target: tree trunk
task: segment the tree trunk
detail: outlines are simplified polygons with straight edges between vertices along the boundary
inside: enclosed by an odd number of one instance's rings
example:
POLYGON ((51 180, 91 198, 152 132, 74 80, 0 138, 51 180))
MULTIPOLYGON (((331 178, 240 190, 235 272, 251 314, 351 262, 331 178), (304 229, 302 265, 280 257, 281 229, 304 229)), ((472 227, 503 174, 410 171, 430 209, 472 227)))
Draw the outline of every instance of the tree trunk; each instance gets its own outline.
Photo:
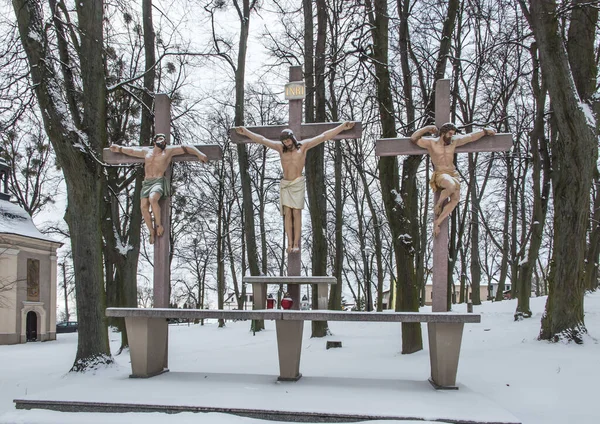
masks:
POLYGON ((583 306, 585 266, 585 245, 590 203, 589 197, 597 155, 597 142, 595 129, 590 127, 576 91, 563 40, 560 33, 555 0, 530 1, 531 12, 530 21, 539 50, 541 69, 546 82, 560 136, 552 147, 553 159, 552 164, 553 172, 552 181, 555 200, 553 254, 549 276, 550 290, 540 332, 540 339, 555 341, 563 339, 583 343, 582 335, 587 332, 584 322, 583 306))
MULTIPOLYGON (((320 144, 308 151, 306 162, 307 190, 311 220, 313 245, 312 258, 312 276, 323 276, 327 274, 327 264, 328 250, 326 233, 327 229, 326 215, 327 211, 326 193, 324 175, 324 145, 320 144)), ((326 0, 316 0, 317 14, 317 37, 315 49, 315 102, 316 110, 315 119, 319 122, 326 122, 325 73, 325 64, 327 17, 326 0)), ((329 334, 327 321, 312 321, 312 337, 323 337, 329 334)), ((312 288, 313 296, 313 308, 317 307, 318 298, 316 284, 312 288)))
MULTIPOLYGON (((342 192, 343 180, 343 151, 341 141, 336 140, 334 150, 334 176, 335 180, 334 185, 335 211, 335 256, 333 262, 333 271, 334 275, 337 279, 337 284, 331 286, 329 292, 328 308, 332 310, 342 310, 342 272, 344 261, 343 215, 344 199, 342 192)), ((330 67, 329 94, 332 107, 332 119, 335 123, 339 120, 337 112, 337 99, 335 91, 336 59, 335 55, 336 47, 335 45, 332 49, 332 60, 333 64, 330 67)))
POLYGON ((497 291, 495 297, 495 301, 502 301, 508 272, 510 252, 509 242, 510 244, 511 235, 509 231, 511 212, 511 204, 512 200, 511 196, 513 183, 512 154, 506 153, 505 152, 504 157, 506 165, 506 170, 507 180, 505 193, 504 210, 503 238, 501 254, 500 274, 497 291))
MULTIPOLYGON (((568 34, 568 40, 566 45, 575 85, 578 93, 582 100, 590 103, 595 116, 599 116, 600 110, 600 103, 595 96, 596 90, 596 80, 598 72, 595 53, 595 29, 597 25, 599 16, 597 5, 585 0, 575 0, 571 16, 568 34)), ((598 224, 600 219, 600 198, 599 194, 600 184, 600 176, 596 168, 594 175, 594 192, 589 231, 589 239, 587 247, 586 258, 585 285, 586 290, 595 290, 598 286, 598 264, 600 257, 600 228, 598 224)), ((596 131, 598 134, 600 123, 596 123, 596 131)))
MULTIPOLYGON (((244 231, 248 263, 248 267, 252 276, 260 275, 260 271, 255 228, 253 199, 252 190, 249 173, 248 152, 246 143, 237 144, 239 170, 240 169, 242 192, 242 201, 244 213, 244 231)), ((250 13, 255 4, 254 0, 244 0, 240 1, 236 0, 234 3, 238 12, 240 23, 239 47, 237 59, 237 66, 235 72, 235 116, 234 121, 236 126, 240 126, 244 125, 245 83, 245 71, 250 19, 250 13)), ((264 320, 253 320, 251 324, 253 331, 260 331, 264 329, 264 320)))
POLYGON ((479 205, 478 198, 477 177, 475 171, 477 164, 477 154, 469 154, 468 156, 470 181, 469 188, 471 191, 471 201, 470 210, 471 220, 470 224, 471 226, 470 235, 471 239, 470 258, 471 284, 470 297, 466 298, 467 303, 473 303, 473 305, 481 305, 480 291, 481 277, 481 268, 479 246, 479 205))
POLYGON ((594 181, 595 190, 594 191, 592 218, 590 224, 590 234, 586 257, 586 263, 585 286, 586 290, 593 291, 597 289, 599 285, 598 264, 600 257, 600 174, 596 170, 594 181))
MULTIPOLYGON (((548 152, 547 142, 544 131, 545 127, 545 110, 547 89, 543 81, 540 81, 539 66, 534 66, 532 82, 533 92, 536 103, 536 113, 534 127, 530 134, 532 163, 533 203, 532 212, 532 220, 529 231, 531 235, 526 260, 519 264, 518 275, 515 284, 519 293, 517 307, 514 318, 518 320, 531 317, 530 301, 533 275, 539 255, 539 251, 543 240, 543 231, 546 219, 547 209, 550 192, 550 160, 548 152)), ((538 63, 537 48, 532 53, 534 63, 538 63)))
POLYGON ((101 363, 112 363, 104 314, 105 300, 102 260, 101 214, 104 179, 102 169, 91 156, 101 156, 101 150, 106 144, 106 84, 104 76, 103 43, 103 2, 97 1, 76 4, 80 34, 80 65, 82 80, 82 106, 83 118, 70 116, 68 107, 62 99, 61 81, 50 64, 55 62, 50 53, 41 2, 12 0, 21 40, 29 63, 32 82, 47 134, 55 150, 57 160, 64 173, 67 190, 68 207, 65 216, 71 236, 79 326, 80 330, 76 357, 72 371, 82 371, 101 363), (78 122, 83 122, 84 133, 76 130, 78 122))
MULTIPOLYGON (((404 273, 398 273, 398 295, 396 299, 401 302, 400 311, 418 311, 421 303, 421 290, 425 283, 424 278, 424 255, 421 244, 419 221, 418 192, 416 181, 416 174, 422 160, 422 155, 410 156, 404 160, 401 190, 400 193, 404 206, 401 211, 403 216, 400 222, 400 232, 411 236, 400 241, 400 250, 397 254, 398 267, 402 269, 404 273)), ((397 7, 400 20, 400 37, 399 41, 401 66, 403 75, 403 93, 407 100, 406 107, 407 120, 409 124, 407 130, 410 134, 414 131, 415 113, 413 102, 411 72, 409 68, 409 52, 410 48, 409 27, 410 6, 408 1, 403 2, 398 1, 397 7)), ((403 353, 411 353, 422 349, 422 338, 420 325, 402 323, 403 353)))
MULTIPOLYGON (((217 227, 216 250, 217 272, 217 309, 224 309, 224 300, 227 287, 225 279, 225 265, 224 261, 225 249, 225 237, 223 233, 224 219, 224 188, 225 180, 224 176, 225 172, 225 165, 222 161, 219 166, 219 173, 220 173, 218 194, 219 192, 217 211, 217 227)), ((221 328, 225 326, 225 321, 222 319, 218 319, 218 327, 221 328)))
MULTIPOLYGON (((413 233, 405 231, 406 211, 405 206, 401 203, 413 198, 407 186, 403 184, 405 193, 400 194, 397 158, 393 156, 379 158, 379 175, 382 193, 382 197, 390 230, 392 235, 396 265, 396 275, 397 281, 396 310, 413 310, 415 305, 418 310, 418 299, 419 295, 418 284, 415 280, 413 256, 411 252, 413 245, 411 238, 402 235, 413 233), (401 309, 407 307, 412 309, 401 309)), ((375 70, 376 81, 376 91, 382 128, 382 137, 391 138, 396 136, 394 106, 391 91, 390 72, 388 66, 389 15, 387 8, 387 1, 379 0, 367 0, 366 3, 370 21, 373 44, 373 52, 371 56, 375 70)), ((411 323, 402 323, 402 353, 412 353, 422 349, 422 338, 419 324, 411 323)), ((405 165, 418 162, 418 159, 412 158, 405 161, 405 165)), ((417 187, 413 177, 413 182, 407 182, 411 189, 417 187)), ((404 168, 404 176, 409 175, 404 168)))
MULTIPOLYGON (((122 231, 120 223, 118 207, 108 207, 111 212, 110 226, 103 231, 105 243, 109 240, 118 241, 121 245, 125 243, 130 247, 120 259, 114 262, 117 288, 119 293, 117 307, 137 307, 137 275, 141 238, 142 215, 140 205, 141 188, 143 177, 143 171, 141 167, 136 170, 135 185, 132 199, 125 213, 129 215, 127 231, 122 231), (114 234, 120 234, 120 240, 115 239, 114 234)), ((152 0, 142 0, 142 14, 144 37, 145 70, 144 79, 144 90, 142 94, 141 118, 139 144, 144 146, 151 143, 153 128, 153 96, 156 76, 155 37, 152 16, 152 0)), ((121 333, 121 344, 119 352, 128 346, 128 338, 124 319, 120 318, 118 323, 121 333)), ((113 244, 105 247, 118 255, 117 246, 113 244)), ((118 202, 117 198, 112 198, 111 201, 118 202)))

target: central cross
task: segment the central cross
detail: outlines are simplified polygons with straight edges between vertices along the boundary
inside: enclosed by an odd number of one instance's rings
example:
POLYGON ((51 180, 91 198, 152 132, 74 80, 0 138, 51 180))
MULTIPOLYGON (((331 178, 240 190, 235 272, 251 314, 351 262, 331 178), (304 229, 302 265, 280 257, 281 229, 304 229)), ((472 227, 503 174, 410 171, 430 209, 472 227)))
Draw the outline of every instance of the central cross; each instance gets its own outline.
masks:
MULTIPOLYGON (((439 234, 433 238, 433 263, 432 312, 447 312, 448 288, 448 220, 447 218, 440 223, 439 234)), ((426 150, 414 144, 408 136, 404 138, 388 138, 376 140, 376 156, 413 155, 428 154, 426 150)), ((497 134, 493 136, 487 135, 478 140, 462 146, 456 147, 455 153, 489 152, 509 150, 513 146, 511 134, 497 134)), ((435 126, 439 129, 445 123, 450 121, 450 80, 444 79, 436 81, 435 100, 435 126)), ((436 191, 434 197, 434 205, 438 204, 440 192, 436 191)))
MULTIPOLYGON (((163 236, 155 237, 154 247, 153 306, 157 308, 168 308, 170 304, 170 269, 169 265, 170 247, 170 214, 171 200, 170 196, 164 196, 159 202, 160 212, 160 219, 164 232, 163 236)), ((165 94, 157 94, 155 98, 154 112, 155 118, 155 134, 164 134, 165 140, 169 145, 171 129, 170 106, 171 102, 169 97, 165 94)), ((103 149, 103 160, 110 164, 136 164, 145 162, 144 157, 134 157, 117 152, 113 152, 109 149, 103 149)), ((222 150, 219 145, 196 145, 195 147, 207 157, 209 161, 222 159, 222 150)), ((171 157, 173 162, 190 161, 198 161, 197 157, 189 153, 171 157)), ((170 166, 166 173, 168 182, 171 176, 170 166)))
MULTIPOLYGON (((292 66, 289 73, 289 83, 285 86, 286 97, 289 101, 289 121, 288 125, 246 127, 250 132, 270 140, 279 140, 283 130, 292 129, 295 138, 299 141, 319 136, 327 131, 332 130, 339 126, 339 123, 302 123, 302 107, 305 91, 301 66, 292 66)), ((288 265, 287 276, 300 276, 301 264, 300 244, 297 249, 288 252, 288 265)), ((264 284, 255 283, 253 287, 254 306, 258 309, 264 309, 266 301, 266 289, 264 284)), ((362 133, 362 126, 360 122, 356 122, 352 128, 339 133, 329 139, 335 140, 360 138, 362 133)), ((300 309, 300 287, 295 284, 288 286, 288 292, 293 301, 293 309, 300 309)), ((230 134, 231 140, 236 143, 244 143, 253 142, 250 138, 231 129, 230 134)), ((327 297, 327 285, 319 285, 319 305, 323 304, 323 297, 327 297)), ((301 232, 301 228, 294 228, 295 231, 301 232)))

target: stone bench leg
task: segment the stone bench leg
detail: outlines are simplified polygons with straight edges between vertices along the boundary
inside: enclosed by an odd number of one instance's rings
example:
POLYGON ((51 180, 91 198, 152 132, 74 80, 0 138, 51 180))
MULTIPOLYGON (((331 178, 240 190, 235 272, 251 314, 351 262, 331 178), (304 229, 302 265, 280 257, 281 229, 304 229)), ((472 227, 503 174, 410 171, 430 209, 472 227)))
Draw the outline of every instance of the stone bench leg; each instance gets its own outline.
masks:
POLYGON ((125 319, 130 350, 131 363, 132 371, 131 378, 148 378, 168 371, 167 364, 168 340, 168 321, 164 318, 132 317, 126 317, 125 319))
POLYGON ((329 285, 319 284, 317 287, 318 299, 317 303, 318 305, 318 309, 321 310, 327 310, 328 308, 328 295, 329 285))
POLYGON ((258 310, 266 309, 266 295, 267 285, 262 283, 252 283, 253 297, 253 309, 260 309, 258 310))
POLYGON ((301 355, 302 340, 304 321, 294 321, 276 320, 276 327, 278 350, 280 372, 279 381, 296 381, 300 379, 301 375, 299 371, 301 355))
POLYGON ((431 374, 430 383, 437 389, 459 389, 456 385, 456 378, 464 323, 428 323, 428 330, 431 370, 431 374))

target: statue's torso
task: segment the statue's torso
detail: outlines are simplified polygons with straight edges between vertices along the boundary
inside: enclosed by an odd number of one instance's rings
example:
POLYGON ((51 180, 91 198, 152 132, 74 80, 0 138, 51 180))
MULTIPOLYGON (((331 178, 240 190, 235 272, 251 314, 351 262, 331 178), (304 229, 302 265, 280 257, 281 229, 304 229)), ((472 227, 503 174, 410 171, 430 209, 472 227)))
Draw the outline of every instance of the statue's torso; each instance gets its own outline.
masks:
POLYGON ((170 156, 167 152, 167 150, 163 151, 154 151, 156 150, 161 150, 157 148, 153 148, 148 150, 148 152, 145 157, 145 178, 156 178, 164 176, 165 173, 170 163, 170 156))
POLYGON ((297 150, 288 151, 284 153, 280 153, 281 163, 283 170, 284 179, 289 180, 293 180, 301 176, 305 165, 306 155, 305 151, 301 148, 297 150))
POLYGON ((456 145, 454 140, 446 146, 442 140, 438 138, 437 140, 433 139, 430 144, 429 153, 435 170, 439 172, 447 172, 454 171, 455 167, 453 163, 456 145))

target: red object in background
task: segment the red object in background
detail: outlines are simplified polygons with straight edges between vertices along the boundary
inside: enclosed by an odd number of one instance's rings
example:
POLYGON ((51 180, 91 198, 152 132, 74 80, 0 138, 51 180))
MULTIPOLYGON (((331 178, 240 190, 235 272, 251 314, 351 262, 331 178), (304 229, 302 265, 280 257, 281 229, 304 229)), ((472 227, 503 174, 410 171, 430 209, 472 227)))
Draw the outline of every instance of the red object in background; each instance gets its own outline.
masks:
POLYGON ((282 299, 281 304, 282 308, 288 310, 286 309, 291 309, 291 308, 293 305, 293 300, 290 298, 286 297, 282 299))
POLYGON ((267 309, 274 309, 275 303, 275 299, 271 297, 269 298, 267 298, 267 309))

